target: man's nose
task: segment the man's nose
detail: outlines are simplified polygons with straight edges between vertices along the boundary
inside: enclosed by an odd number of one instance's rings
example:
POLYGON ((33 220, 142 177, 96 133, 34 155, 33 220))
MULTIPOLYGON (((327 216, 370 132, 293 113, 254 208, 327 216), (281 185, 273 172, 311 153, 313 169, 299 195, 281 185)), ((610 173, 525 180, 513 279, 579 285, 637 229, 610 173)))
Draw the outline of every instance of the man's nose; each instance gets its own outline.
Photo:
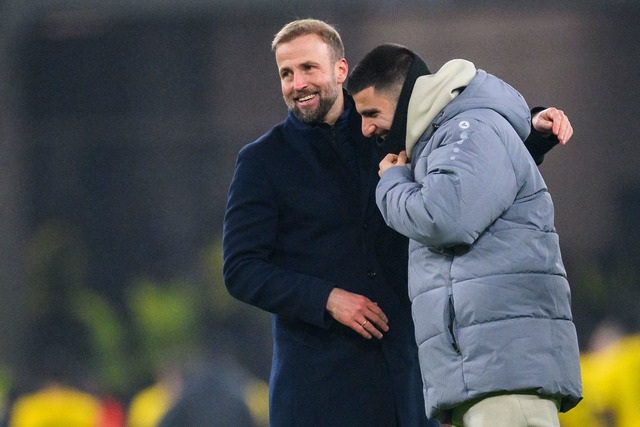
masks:
POLYGON ((295 73, 293 77, 293 81, 294 89, 296 90, 300 90, 305 88, 308 84, 307 80, 305 76, 299 73, 295 73))
POLYGON ((363 118, 362 123, 362 133, 365 137, 369 137, 373 135, 376 129, 375 125, 366 119, 363 118))

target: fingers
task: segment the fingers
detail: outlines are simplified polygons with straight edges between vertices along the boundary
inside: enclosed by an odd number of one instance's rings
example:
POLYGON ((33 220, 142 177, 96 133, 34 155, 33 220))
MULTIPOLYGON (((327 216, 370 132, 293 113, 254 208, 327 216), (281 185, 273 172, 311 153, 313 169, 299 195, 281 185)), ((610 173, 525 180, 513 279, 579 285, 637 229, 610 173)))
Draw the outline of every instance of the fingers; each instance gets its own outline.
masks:
POLYGON ((333 318, 344 325, 349 327, 367 339, 375 338, 382 339, 382 333, 389 330, 387 316, 377 304, 366 297, 362 295, 349 292, 339 288, 334 288, 329 295, 326 305, 326 308, 333 318))
POLYGON ((354 329, 367 339, 374 337, 378 339, 382 339, 383 333, 389 331, 388 323, 388 319, 384 312, 374 303, 370 303, 368 307, 368 311, 364 314, 362 320, 357 322, 358 327, 354 329))
POLYGON ((379 166, 380 170, 383 170, 393 165, 397 162, 398 158, 398 155, 392 154, 388 154, 380 161, 379 166))
POLYGON ((562 145, 566 144, 573 134, 573 130, 569 120, 562 110, 556 110, 555 114, 553 118, 553 127, 552 131, 554 133, 562 145))
POLYGON ((353 328, 361 335, 366 339, 370 339, 374 337, 378 339, 382 339, 383 335, 381 331, 377 328, 375 324, 365 319, 362 323, 358 324, 358 328, 353 328))
POLYGON ((544 133, 548 133, 552 131, 552 122, 548 115, 550 109, 545 109, 535 114, 532 118, 532 122, 533 128, 539 132, 544 133))
POLYGON ((372 302, 368 307, 369 311, 375 316, 378 318, 381 323, 381 328, 383 323, 385 328, 386 327, 385 331, 388 330, 388 325, 387 327, 388 320, 387 316, 377 304, 377 303, 372 302))
POLYGON ((366 318, 365 320, 358 324, 358 327, 354 327, 353 329, 365 338, 370 339, 374 337, 381 339, 382 335, 380 331, 373 326, 366 318))
POLYGON ((391 154, 388 154, 380 161, 379 166, 379 171, 378 173, 381 178, 385 170, 395 165, 398 161, 398 155, 390 153, 391 154))
POLYGON ((533 126, 540 132, 550 132, 558 138, 559 142, 563 145, 567 143, 573 134, 573 128, 567 116, 563 111, 553 107, 541 111, 537 116, 533 126))
POLYGON ((398 159, 398 155, 392 153, 388 153, 384 158, 383 161, 387 161, 391 163, 395 163, 397 160, 398 159))

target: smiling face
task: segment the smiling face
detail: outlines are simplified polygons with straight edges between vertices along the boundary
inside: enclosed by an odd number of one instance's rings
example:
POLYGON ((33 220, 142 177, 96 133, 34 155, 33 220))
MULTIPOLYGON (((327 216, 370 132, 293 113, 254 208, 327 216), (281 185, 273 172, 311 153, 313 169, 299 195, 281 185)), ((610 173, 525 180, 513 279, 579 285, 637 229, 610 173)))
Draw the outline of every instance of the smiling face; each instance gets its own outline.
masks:
POLYGON ((344 104, 342 89, 342 84, 345 80, 348 72, 348 66, 345 59, 341 58, 336 61, 328 45, 318 36, 314 34, 308 34, 279 45, 276 51, 276 60, 281 81, 281 87, 284 100, 290 110, 302 121, 307 123, 318 122, 324 122, 333 125, 342 112, 344 104))
POLYGON ((384 139, 388 134, 392 124, 397 104, 397 100, 392 100, 390 96, 384 96, 374 90, 373 86, 371 86, 357 93, 352 95, 356 105, 356 108, 362 117, 362 131, 363 135, 368 137, 374 134, 384 139))

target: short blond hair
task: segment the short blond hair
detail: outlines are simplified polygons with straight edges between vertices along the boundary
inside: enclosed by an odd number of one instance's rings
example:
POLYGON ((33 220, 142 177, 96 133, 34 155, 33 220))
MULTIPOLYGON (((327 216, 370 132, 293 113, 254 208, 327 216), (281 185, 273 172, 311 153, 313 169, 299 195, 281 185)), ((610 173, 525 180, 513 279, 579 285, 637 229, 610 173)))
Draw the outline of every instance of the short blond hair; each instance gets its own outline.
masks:
POLYGON ((272 51, 276 51, 279 46, 301 36, 312 34, 318 35, 324 43, 328 45, 334 57, 335 61, 345 57, 344 46, 339 34, 335 28, 329 24, 323 21, 315 19, 302 19, 293 21, 285 25, 275 36, 272 42, 272 51))

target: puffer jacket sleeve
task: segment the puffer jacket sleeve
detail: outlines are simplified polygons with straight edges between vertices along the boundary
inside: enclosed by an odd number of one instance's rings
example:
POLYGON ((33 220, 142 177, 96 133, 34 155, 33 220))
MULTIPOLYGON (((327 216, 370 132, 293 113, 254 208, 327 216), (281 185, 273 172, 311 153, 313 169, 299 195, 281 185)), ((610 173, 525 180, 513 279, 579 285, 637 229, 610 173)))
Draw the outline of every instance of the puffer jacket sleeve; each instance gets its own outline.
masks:
POLYGON ((297 319, 321 327, 328 327, 332 321, 325 308, 325 304, 331 291, 336 285, 331 282, 281 267, 272 261, 272 255, 277 245, 277 230, 278 212, 277 197, 258 153, 249 145, 240 152, 229 192, 223 232, 223 272, 226 286, 230 294, 240 300, 275 314, 297 319))
POLYGON ((437 148, 425 149, 416 159, 416 180, 409 168, 398 166, 390 168, 383 175, 376 189, 376 201, 387 224, 395 230, 424 245, 434 248, 447 248, 462 245, 470 245, 513 203, 518 190, 517 180, 506 143, 522 145, 521 141, 510 126, 495 127, 471 118, 461 118, 470 126, 463 132, 455 128, 460 119, 446 125, 437 132, 445 132, 445 136, 435 134, 432 139, 440 141, 437 148))

